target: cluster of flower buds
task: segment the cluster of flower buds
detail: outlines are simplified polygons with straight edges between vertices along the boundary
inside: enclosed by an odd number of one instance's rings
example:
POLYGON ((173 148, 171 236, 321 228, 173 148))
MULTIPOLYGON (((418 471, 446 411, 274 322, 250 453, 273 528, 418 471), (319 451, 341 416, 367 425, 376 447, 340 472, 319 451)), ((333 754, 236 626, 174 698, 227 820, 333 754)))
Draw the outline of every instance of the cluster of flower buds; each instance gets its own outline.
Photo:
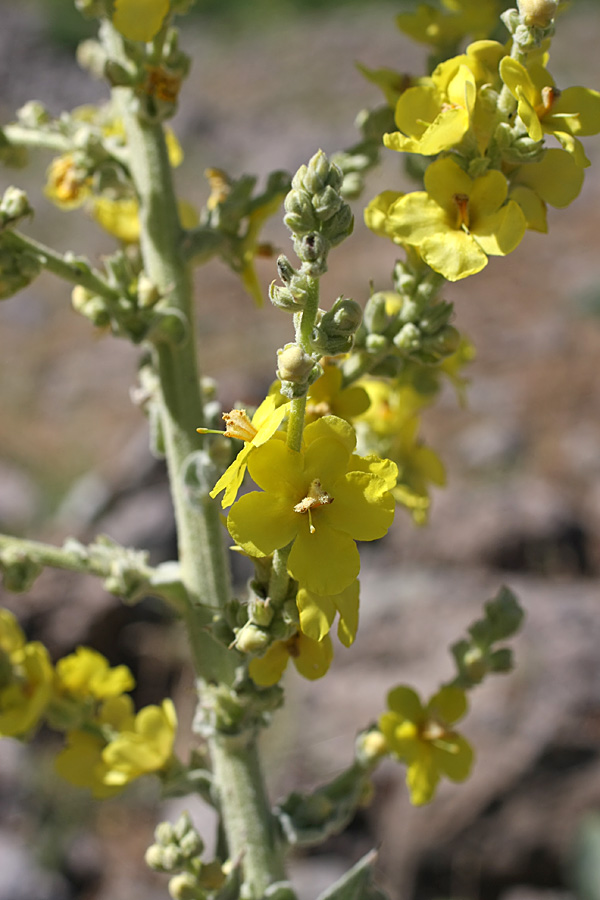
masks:
MULTIPOLYGON (((163 297, 155 284, 142 272, 136 273, 136 267, 126 253, 118 251, 104 260, 107 274, 107 291, 103 293, 78 285, 72 291, 72 304, 75 310, 90 320, 97 327, 109 327, 115 336, 123 336, 135 343, 147 340, 157 343, 167 342, 177 346, 187 336, 187 323, 179 311, 169 306, 167 298, 163 297)), ((78 268, 90 271, 89 265, 83 260, 77 260, 78 268)))
POLYGON ((202 863, 201 856, 204 851, 204 843, 186 811, 174 824, 163 822, 158 825, 155 831, 155 842, 146 850, 145 858, 147 865, 155 871, 173 875, 169 882, 169 892, 173 900, 204 900, 210 892, 218 890, 225 884, 227 877, 220 863, 216 860, 209 863, 202 863))
POLYGON ((439 275, 415 261, 409 254, 406 262, 397 261, 394 272, 395 291, 378 292, 372 295, 366 305, 363 322, 355 337, 354 352, 344 368, 348 373, 354 366, 365 367, 365 357, 369 357, 368 368, 372 374, 390 376, 398 375, 407 361, 417 362, 427 365, 434 365, 455 352, 460 342, 459 332, 450 323, 453 313, 453 305, 437 298, 443 280, 439 275))
POLYGON ((327 256, 330 249, 340 243, 351 234, 353 227, 353 216, 350 208, 340 194, 344 176, 340 169, 329 161, 325 153, 318 151, 306 165, 301 166, 292 180, 292 188, 286 197, 284 222, 293 235, 294 250, 303 264, 302 271, 312 277, 318 277, 327 270, 327 256))

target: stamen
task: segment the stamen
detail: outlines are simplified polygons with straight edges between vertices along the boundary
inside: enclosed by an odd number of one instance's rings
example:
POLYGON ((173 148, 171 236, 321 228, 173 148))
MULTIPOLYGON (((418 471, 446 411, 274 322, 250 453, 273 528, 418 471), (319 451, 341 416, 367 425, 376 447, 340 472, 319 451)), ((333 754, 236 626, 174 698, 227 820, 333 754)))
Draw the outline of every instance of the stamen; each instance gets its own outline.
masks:
POLYGON ((312 535, 316 530, 312 520, 312 510, 329 504, 333 502, 334 498, 329 495, 322 487, 319 479, 314 479, 311 483, 306 497, 294 506, 294 512, 308 515, 309 523, 309 530, 312 535))
POLYGON ((553 105, 560 96, 561 92, 558 88, 551 86, 545 86, 541 91, 542 103, 535 107, 535 112, 539 119, 541 119, 546 115, 551 112, 553 105))
POLYGON ((456 227, 461 228, 464 226, 467 231, 469 227, 469 199, 468 195, 461 193, 457 193, 453 195, 453 200, 457 207, 458 213, 458 219, 456 227))

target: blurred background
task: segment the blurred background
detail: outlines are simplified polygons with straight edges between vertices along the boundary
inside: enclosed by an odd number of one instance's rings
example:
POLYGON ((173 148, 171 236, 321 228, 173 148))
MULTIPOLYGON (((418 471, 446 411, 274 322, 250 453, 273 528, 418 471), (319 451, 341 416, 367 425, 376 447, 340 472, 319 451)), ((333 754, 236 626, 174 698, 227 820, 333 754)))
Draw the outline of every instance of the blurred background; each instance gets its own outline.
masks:
MULTIPOLYGON (((418 900, 598 900, 600 894, 600 626, 598 582, 600 563, 600 243, 600 141, 585 141, 591 164, 582 194, 567 210, 549 210, 550 235, 529 233, 515 252, 444 293, 456 303, 456 324, 477 347, 464 406, 449 389, 424 417, 424 435, 447 466, 448 488, 435 493, 430 524, 417 530, 402 509, 387 540, 365 548, 361 628, 353 650, 338 649, 332 672, 323 682, 308 684, 292 673, 286 682, 289 702, 264 740, 273 798, 331 777, 349 762, 354 734, 381 711, 388 687, 404 681, 429 694, 453 672, 448 649, 503 582, 517 592, 527 612, 526 626, 516 643, 517 669, 476 690, 464 731, 478 751, 473 777, 463 786, 444 785, 432 807, 411 809, 399 767, 384 765, 377 775, 373 805, 358 814, 347 833, 292 861, 301 900, 311 900, 372 845, 380 846, 380 875, 390 896, 418 900)), ((164 470, 148 453, 146 421, 130 400, 139 351, 100 333, 71 311, 69 288, 44 275, 27 291, 0 305, 0 530, 58 542, 70 533, 85 541, 105 532, 122 543, 150 547, 154 561, 173 557, 174 531, 164 470)), ((195 60, 174 125, 187 156, 176 177, 181 195, 201 207, 209 192, 202 172, 209 166, 264 176, 275 167, 293 171, 319 148, 331 153, 358 140, 353 121, 358 110, 381 102, 377 90, 363 79, 354 63, 423 73, 427 50, 409 42, 394 26, 395 0, 253 0, 204 0, 186 23, 182 44, 195 60)), ((166 896, 165 880, 145 870, 142 857, 156 822, 188 808, 205 838, 214 825, 204 809, 191 800, 157 806, 158 791, 149 778, 117 799, 98 803, 52 776, 53 737, 43 734, 32 747, 5 740, 0 747, 0 900, 157 900, 166 896)), ((2 603, 18 613, 30 637, 45 640, 55 658, 83 642, 130 666, 139 682, 135 701, 145 705, 173 692, 185 730, 193 711, 193 682, 185 661, 185 639, 158 604, 148 601, 133 609, 123 607, 93 580, 47 571, 28 596, 1 595, 2 603)), ((76 68, 74 47, 90 33, 68 0, 0 0, 0 122, 10 121, 16 108, 33 98, 54 112, 106 98, 106 89, 76 68)), ((290 319, 270 306, 257 311, 234 275, 215 261, 196 275, 203 373, 217 379, 223 406, 258 403, 274 376, 276 348, 290 338, 290 319)), ((63 251, 85 252, 96 261, 114 245, 81 211, 66 213, 54 209, 40 191, 50 156, 39 153, 26 171, 0 170, 0 189, 14 183, 27 189, 37 214, 27 231, 63 251)), ((355 235, 335 252, 323 284, 324 301, 343 293, 364 303, 371 289, 387 289, 396 248, 366 231, 358 203, 355 235)), ((574 0, 554 39, 550 67, 558 85, 600 87, 600 4, 574 0)), ((398 155, 390 151, 368 183, 365 201, 384 188, 405 184, 398 155)), ((287 253, 289 236, 275 217, 264 236, 287 253)), ((275 277, 273 259, 257 263, 265 286, 275 277)))

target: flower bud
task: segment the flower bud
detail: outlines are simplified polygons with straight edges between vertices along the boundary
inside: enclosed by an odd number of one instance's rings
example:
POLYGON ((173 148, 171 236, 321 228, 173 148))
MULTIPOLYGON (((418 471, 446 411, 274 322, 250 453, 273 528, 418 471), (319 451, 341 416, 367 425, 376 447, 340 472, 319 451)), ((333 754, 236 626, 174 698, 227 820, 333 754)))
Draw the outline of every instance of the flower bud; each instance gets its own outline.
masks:
POLYGON ((384 293, 379 292, 372 295, 367 302, 364 315, 364 323, 369 332, 373 334, 380 334, 384 332, 389 323, 389 318, 386 311, 386 298, 384 293))
POLYGON ((324 190, 314 195, 312 199, 313 208, 317 217, 321 221, 326 221, 332 218, 340 209, 343 203, 342 199, 339 195, 331 186, 327 185, 324 190))
POLYGON ((250 620, 257 625, 263 627, 268 628, 273 619, 274 611, 268 600, 266 601, 254 595, 249 604, 249 612, 250 620))
POLYGON ((22 190, 13 186, 9 186, 5 191, 0 203, 0 222, 4 225, 15 222, 20 219, 26 216, 31 215, 33 211, 29 204, 27 194, 22 190))
POLYGON ((311 158, 302 175, 303 184, 305 188, 309 193, 314 194, 322 190, 326 185, 330 172, 330 164, 326 154, 322 150, 318 150, 311 158))
POLYGON ((292 312, 296 312, 302 309, 303 305, 298 303, 293 293, 286 287, 282 287, 278 285, 273 281, 269 287, 268 294, 271 301, 274 306, 280 309, 292 312))
POLYGON ((271 642, 271 638, 268 632, 252 622, 249 622, 236 633, 235 644, 240 652, 254 655, 262 654, 268 647, 271 642))
POLYGON ((142 308, 149 308, 155 305, 161 297, 160 292, 155 283, 154 284, 143 271, 138 278, 137 287, 137 296, 138 306, 142 308))
POLYGON ((289 287, 293 277, 296 275, 296 271, 291 264, 285 255, 281 254, 277 260, 277 268, 279 277, 284 284, 289 287))
POLYGON ((198 888, 196 877, 190 873, 185 872, 177 875, 170 879, 168 886, 169 893, 174 900, 200 900, 204 893, 198 888))
POLYGON ((354 219, 351 209, 348 204, 344 203, 336 214, 324 225, 322 230, 332 246, 336 246, 353 233, 354 219))
POLYGON ((526 25, 545 28, 550 24, 556 15, 558 6, 558 0, 518 0, 518 6, 521 14, 526 25))
POLYGON ((30 128, 37 128, 47 124, 51 121, 51 116, 43 104, 38 101, 29 101, 17 111, 17 119, 20 125, 30 128))
POLYGON ((356 754, 359 760, 368 764, 374 763, 389 752, 389 748, 383 735, 377 728, 358 735, 356 745, 356 754))
POLYGON ((204 842, 196 830, 192 827, 181 839, 179 843, 180 851, 184 857, 189 860, 201 856, 204 849, 204 842))
POLYGON ((309 374, 314 366, 314 361, 300 346, 294 343, 287 343, 284 348, 277 351, 277 375, 279 379, 296 383, 305 383, 309 374))
POLYGON ((158 824, 155 830, 154 835, 155 841, 159 844, 165 846, 173 842, 174 838, 174 830, 173 825, 169 822, 165 821, 158 824))
POLYGON ((369 334, 366 339, 365 344, 367 351, 371 354, 377 354, 384 351, 387 348, 388 342, 387 338, 383 335, 375 334, 369 334))
POLYGON ((157 844, 151 844, 145 852, 144 858, 147 866, 154 871, 169 871, 169 869, 164 867, 164 861, 163 857, 165 849, 157 844))
POLYGON ((286 212, 284 218, 284 222, 288 229, 295 234, 299 235, 303 235, 315 230, 318 226, 318 221, 312 206, 310 196, 307 192, 298 190, 292 190, 287 195, 285 199, 284 205, 286 212))

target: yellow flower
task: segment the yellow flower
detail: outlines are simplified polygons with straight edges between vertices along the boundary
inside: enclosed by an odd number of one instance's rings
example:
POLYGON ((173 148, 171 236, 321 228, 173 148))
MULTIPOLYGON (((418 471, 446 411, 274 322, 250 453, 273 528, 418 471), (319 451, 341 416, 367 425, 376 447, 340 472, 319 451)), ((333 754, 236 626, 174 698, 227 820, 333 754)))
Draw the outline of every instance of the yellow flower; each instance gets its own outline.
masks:
POLYGON ((328 670, 333 657, 333 650, 331 640, 327 634, 319 641, 314 640, 304 634, 300 631, 287 640, 273 643, 262 658, 253 658, 249 665, 249 673, 255 684, 266 687, 274 685, 279 681, 291 657, 297 671, 304 677, 310 680, 315 680, 324 676, 328 670))
POLYGON ((542 65, 531 65, 527 68, 516 60, 506 57, 499 66, 502 79, 518 102, 517 111, 530 137, 536 141, 542 140, 545 133, 552 134, 557 138, 565 150, 573 155, 575 162, 582 167, 590 165, 577 137, 600 133, 600 92, 581 87, 571 87, 564 90, 558 90, 550 73, 542 65))
POLYGON ((436 160, 427 168, 424 178, 426 191, 409 193, 395 199, 379 196, 365 210, 365 221, 372 230, 389 237, 397 243, 414 246, 426 264, 452 282, 481 271, 487 264, 489 255, 506 255, 516 248, 522 239, 526 226, 525 216, 517 203, 507 199, 508 183, 504 175, 496 170, 491 170, 476 178, 472 178, 451 159, 447 157, 436 160), (391 202, 386 210, 384 206, 389 198, 391 202))
POLYGON ((209 495, 214 498, 223 490, 222 507, 230 506, 235 500, 244 478, 250 454, 274 435, 289 411, 289 403, 279 404, 282 395, 270 392, 250 420, 245 410, 233 410, 222 415, 226 425, 226 432, 215 432, 210 429, 196 429, 200 434, 217 433, 244 441, 245 445, 240 451, 233 462, 219 479, 209 495))
POLYGON ((545 153, 541 161, 522 165, 510 175, 511 188, 510 195, 521 207, 525 215, 528 229, 547 233, 546 210, 546 203, 557 208, 563 208, 570 204, 579 194, 584 180, 584 171, 571 154, 559 149, 549 149, 545 153))
POLYGON ((348 588, 358 576, 360 560, 355 540, 376 540, 386 533, 393 519, 394 505, 388 484, 396 478, 396 467, 393 462, 377 460, 381 470, 377 475, 368 468, 372 462, 353 455, 356 442, 355 430, 343 420, 333 416, 326 416, 307 426, 304 433, 305 445, 301 452, 292 450, 280 440, 272 439, 254 450, 248 464, 250 475, 263 491, 250 493, 238 500, 229 513, 227 527, 237 544, 251 554, 257 549, 267 555, 292 543, 287 565, 289 573, 305 588, 320 595, 336 595, 348 588))
POLYGON ((127 40, 148 42, 154 38, 161 28, 169 10, 169 0, 115 0, 115 9, 113 17, 113 25, 127 40))
POLYGON ((342 387, 343 375, 340 367, 332 363, 324 363, 323 368, 323 374, 310 386, 307 397, 306 412, 306 418, 307 424, 325 415, 334 415, 349 421, 365 412, 369 404, 369 398, 363 387, 355 385, 347 387, 342 387))
POLYGON ((76 786, 90 789, 94 797, 103 798, 118 793, 130 782, 142 775, 157 772, 169 765, 172 758, 173 746, 177 722, 175 710, 171 700, 165 699, 161 706, 146 706, 134 717, 131 698, 125 695, 107 699, 102 705, 97 719, 89 723, 86 731, 78 730, 68 733, 66 747, 58 756, 55 762, 56 772, 76 786))
POLYGON ((415 691, 406 686, 398 686, 388 693, 388 712, 383 713, 379 720, 379 728, 384 736, 391 752, 408 766, 407 780, 411 801, 414 805, 422 805, 431 801, 442 774, 456 783, 465 780, 470 772, 473 759, 473 752, 468 742, 450 727, 467 712, 467 702, 465 692, 453 686, 443 687, 424 707, 415 691))
POLYGON ((66 154, 54 159, 47 170, 47 181, 44 190, 45 195, 57 206, 66 210, 74 209, 80 207, 91 194, 91 179, 88 173, 77 166, 71 154, 66 154))
POLYGON ((110 697, 116 697, 132 689, 135 685, 135 681, 129 669, 124 665, 111 668, 104 656, 96 651, 86 647, 78 647, 76 652, 59 660, 56 666, 56 688, 60 693, 67 694, 75 698, 86 699, 90 696, 97 700, 103 700, 110 697))
POLYGON ((128 695, 110 698, 102 703, 97 717, 93 723, 88 723, 88 730, 71 730, 67 735, 66 746, 55 758, 55 771, 67 781, 77 787, 89 789, 95 798, 102 799, 112 796, 120 792, 123 786, 107 784, 106 779, 110 768, 103 758, 103 753, 108 741, 108 735, 118 734, 121 729, 130 729, 134 723, 133 702, 128 695))
POLYGON ((0 736, 23 737, 36 726, 42 717, 50 699, 54 674, 47 650, 40 642, 26 642, 24 635, 13 614, 6 610, 0 610, 0 736))
POLYGON ((416 413, 431 401, 431 397, 418 394, 411 386, 371 379, 365 379, 363 383, 371 399, 371 405, 366 414, 359 419, 357 426, 362 442, 368 445, 374 444, 377 451, 392 459, 398 467, 397 483, 392 488, 393 497, 411 512, 414 522, 419 525, 425 524, 431 503, 429 485, 443 486, 445 482, 445 472, 443 464, 435 452, 420 441, 418 434, 421 419, 416 413))
POLYGON ((115 786, 122 786, 144 774, 153 773, 165 768, 172 759, 173 747, 177 725, 177 719, 174 705, 170 699, 165 699, 160 706, 153 705, 142 708, 136 716, 131 728, 120 732, 119 736, 106 745, 102 753, 102 758, 108 769, 104 777, 104 784, 115 786))

